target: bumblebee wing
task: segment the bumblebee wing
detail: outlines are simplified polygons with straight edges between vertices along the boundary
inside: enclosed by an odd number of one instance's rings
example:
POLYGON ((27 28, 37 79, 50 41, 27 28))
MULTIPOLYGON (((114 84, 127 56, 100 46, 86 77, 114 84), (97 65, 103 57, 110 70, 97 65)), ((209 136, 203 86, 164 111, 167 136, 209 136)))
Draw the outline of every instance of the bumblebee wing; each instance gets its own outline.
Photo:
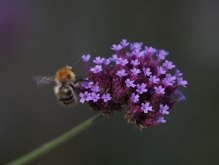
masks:
POLYGON ((48 77, 40 76, 36 76, 38 77, 34 77, 32 80, 32 82, 33 82, 40 87, 42 87, 53 82, 54 80, 54 76, 46 76, 48 77))

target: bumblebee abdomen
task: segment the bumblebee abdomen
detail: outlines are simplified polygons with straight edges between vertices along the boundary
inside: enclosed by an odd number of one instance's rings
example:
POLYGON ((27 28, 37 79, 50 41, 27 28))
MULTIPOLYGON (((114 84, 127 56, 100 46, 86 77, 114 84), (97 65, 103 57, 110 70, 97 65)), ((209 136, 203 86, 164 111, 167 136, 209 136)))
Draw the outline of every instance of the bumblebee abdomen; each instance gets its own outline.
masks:
POLYGON ((58 98, 57 96, 57 98, 61 105, 65 106, 66 107, 72 107, 77 104, 77 98, 72 95, 73 96, 71 96, 67 98, 58 98))
POLYGON ((74 89, 69 84, 65 84, 63 85, 59 85, 55 86, 54 91, 58 101, 59 101, 60 104, 66 107, 72 107, 77 104, 77 100, 78 101, 76 96, 75 93, 74 89))

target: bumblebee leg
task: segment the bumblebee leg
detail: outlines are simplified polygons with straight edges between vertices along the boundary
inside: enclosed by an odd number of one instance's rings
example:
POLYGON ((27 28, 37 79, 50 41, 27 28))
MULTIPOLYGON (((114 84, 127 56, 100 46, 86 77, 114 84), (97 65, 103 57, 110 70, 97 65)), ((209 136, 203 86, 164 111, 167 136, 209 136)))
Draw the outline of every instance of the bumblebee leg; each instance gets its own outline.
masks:
POLYGON ((86 78, 76 78, 76 81, 75 79, 74 84, 77 84, 79 82, 90 81, 85 79, 86 78))
POLYGON ((75 91, 78 95, 80 92, 84 92, 85 91, 77 87, 75 87, 75 91))

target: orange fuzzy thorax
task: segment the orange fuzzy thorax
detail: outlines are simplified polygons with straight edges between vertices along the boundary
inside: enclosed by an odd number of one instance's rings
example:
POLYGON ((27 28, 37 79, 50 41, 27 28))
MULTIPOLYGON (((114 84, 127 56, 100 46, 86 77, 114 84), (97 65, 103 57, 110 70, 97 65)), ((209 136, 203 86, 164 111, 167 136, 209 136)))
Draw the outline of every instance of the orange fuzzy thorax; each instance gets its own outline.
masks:
POLYGON ((71 82, 75 80, 75 75, 71 69, 72 68, 68 66, 66 67, 65 67, 57 71, 55 75, 55 81, 58 83, 62 83, 60 84, 67 82, 71 82))

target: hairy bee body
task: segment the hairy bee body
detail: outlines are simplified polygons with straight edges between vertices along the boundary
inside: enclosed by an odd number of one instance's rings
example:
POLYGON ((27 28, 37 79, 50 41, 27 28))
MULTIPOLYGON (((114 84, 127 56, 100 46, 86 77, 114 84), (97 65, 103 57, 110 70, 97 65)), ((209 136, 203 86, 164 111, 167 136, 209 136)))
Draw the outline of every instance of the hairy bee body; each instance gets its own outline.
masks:
POLYGON ((60 104, 66 107, 72 107, 76 105, 78 101, 77 99, 75 87, 78 86, 78 82, 76 76, 72 70, 72 68, 71 66, 67 66, 63 68, 62 68, 56 72, 55 77, 56 78, 54 78, 57 85, 54 87, 54 91, 57 98, 60 104))
POLYGON ((39 86, 43 86, 43 85, 51 83, 53 81, 57 82, 56 83, 56 85, 54 88, 55 95, 60 104, 66 107, 72 107, 76 105, 78 101, 76 94, 78 92, 75 87, 76 87, 80 84, 78 82, 81 80, 78 80, 74 72, 73 71, 71 66, 67 66, 60 69, 56 72, 55 76, 44 77, 40 76, 36 77, 33 79, 36 83, 39 86))
POLYGON ((72 70, 72 67, 71 66, 67 66, 65 67, 64 67, 57 71, 54 78, 56 83, 59 84, 61 84, 71 82, 71 83, 74 82, 72 83, 76 82, 77 79, 76 76, 72 70))
POLYGON ((76 105, 78 101, 78 100, 75 94, 76 94, 73 83, 65 83, 67 84, 57 85, 54 87, 54 91, 58 101, 59 101, 60 104, 66 107, 72 107, 76 105))

